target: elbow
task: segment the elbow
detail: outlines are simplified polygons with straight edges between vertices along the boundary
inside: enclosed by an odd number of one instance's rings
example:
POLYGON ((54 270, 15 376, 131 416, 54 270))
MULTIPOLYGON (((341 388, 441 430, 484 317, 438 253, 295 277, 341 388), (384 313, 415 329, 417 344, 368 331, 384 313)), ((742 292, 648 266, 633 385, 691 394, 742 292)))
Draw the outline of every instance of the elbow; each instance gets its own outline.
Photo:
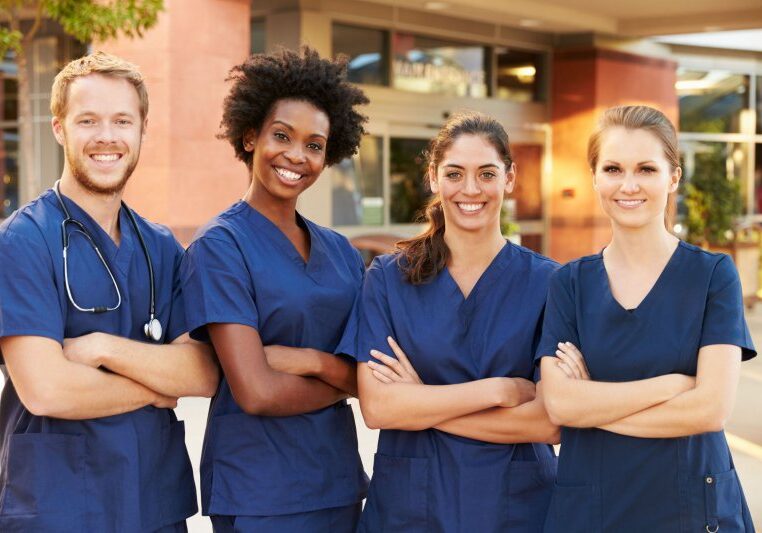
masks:
POLYGON ((19 394, 19 398, 22 404, 33 416, 60 418, 64 408, 61 397, 56 397, 55 393, 40 391, 30 391, 23 395, 19 394))
POLYGON ((250 415, 263 416, 268 416, 274 412, 277 402, 274 398, 272 398, 265 394, 261 394, 254 391, 237 391, 231 390, 234 399, 243 412, 250 415))
POLYGON ((220 381, 220 374, 219 369, 215 364, 214 370, 207 373, 204 377, 197 392, 197 395, 202 397, 211 398, 215 395, 219 387, 220 381))
POLYGON ((707 409, 703 416, 700 416, 701 423, 699 428, 700 432, 716 432, 724 430, 728 418, 730 413, 728 409, 723 408, 723 406, 714 406, 707 409))
POLYGON ((565 403, 562 398, 559 398, 554 395, 546 395, 544 398, 544 406, 547 413, 550 424, 557 429, 561 426, 569 425, 571 421, 565 403))
POLYGON ((385 426, 382 415, 372 401, 360 397, 360 407, 364 422, 367 427, 372 430, 386 429, 385 426))

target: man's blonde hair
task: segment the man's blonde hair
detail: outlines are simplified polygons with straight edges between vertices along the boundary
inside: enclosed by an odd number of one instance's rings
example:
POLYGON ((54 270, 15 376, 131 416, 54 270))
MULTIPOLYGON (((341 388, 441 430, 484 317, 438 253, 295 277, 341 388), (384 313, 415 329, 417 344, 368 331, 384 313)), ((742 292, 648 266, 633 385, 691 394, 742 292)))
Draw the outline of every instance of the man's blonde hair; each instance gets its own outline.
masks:
POLYGON ((125 79, 134 86, 139 96, 141 120, 145 120, 148 112, 148 96, 143 77, 136 66, 119 57, 98 51, 91 54, 72 61, 65 66, 56 76, 52 87, 50 108, 53 116, 63 120, 67 112, 68 96, 68 90, 71 83, 78 78, 94 74, 99 74, 105 76, 125 79))

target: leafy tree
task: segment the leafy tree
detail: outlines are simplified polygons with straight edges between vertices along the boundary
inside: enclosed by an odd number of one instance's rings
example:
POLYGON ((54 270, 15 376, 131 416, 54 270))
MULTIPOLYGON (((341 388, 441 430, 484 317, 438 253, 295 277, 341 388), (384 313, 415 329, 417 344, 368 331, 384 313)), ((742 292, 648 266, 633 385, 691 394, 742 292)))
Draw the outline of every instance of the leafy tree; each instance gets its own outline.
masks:
POLYGON ((120 34, 130 37, 142 36, 142 32, 156 24, 159 12, 163 9, 164 0, 0 0, 0 57, 4 56, 7 50, 14 49, 18 71, 18 90, 20 141, 20 156, 19 167, 25 183, 22 198, 31 199, 41 192, 41 177, 34 174, 34 161, 31 94, 27 62, 33 41, 45 18, 57 21, 65 32, 82 42, 100 41, 116 37, 120 34))
POLYGON ((685 202, 687 209, 687 239, 694 244, 703 245, 709 244, 722 245, 728 244, 733 238, 732 230, 735 220, 742 213, 742 201, 739 181, 727 173, 724 146, 719 143, 714 143, 710 150, 695 155, 695 172, 685 184, 685 202))

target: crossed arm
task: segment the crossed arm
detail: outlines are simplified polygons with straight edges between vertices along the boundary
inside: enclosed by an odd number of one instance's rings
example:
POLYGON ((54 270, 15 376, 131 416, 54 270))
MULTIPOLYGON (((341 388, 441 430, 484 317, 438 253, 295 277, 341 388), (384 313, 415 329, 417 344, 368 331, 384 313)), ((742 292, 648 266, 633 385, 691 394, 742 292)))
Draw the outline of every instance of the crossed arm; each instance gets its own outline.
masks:
POLYGON ((236 403, 248 414, 271 416, 290 416, 309 412, 332 405, 354 393, 356 388, 355 365, 333 355, 309 349, 274 346, 264 347, 257 329, 239 324, 217 323, 208 326, 212 342, 236 403))
POLYGON ((670 438, 721 430, 732 410, 740 370, 741 348, 730 345, 712 345, 699 349, 697 377, 674 374, 623 383, 610 383, 591 380, 582 355, 576 347, 567 343, 561 343, 555 357, 543 357, 541 365, 543 379, 546 383, 546 404, 552 420, 561 425, 572 427, 596 427, 624 435, 647 438, 670 438))
POLYGON ((543 406, 541 388, 538 394, 533 383, 521 378, 497 377, 450 385, 424 385, 406 355, 392 338, 387 339, 397 359, 374 350, 370 353, 376 360, 360 365, 358 372, 361 409, 367 425, 372 428, 414 430, 435 429, 457 435, 495 443, 558 442, 558 428, 550 422, 543 406))

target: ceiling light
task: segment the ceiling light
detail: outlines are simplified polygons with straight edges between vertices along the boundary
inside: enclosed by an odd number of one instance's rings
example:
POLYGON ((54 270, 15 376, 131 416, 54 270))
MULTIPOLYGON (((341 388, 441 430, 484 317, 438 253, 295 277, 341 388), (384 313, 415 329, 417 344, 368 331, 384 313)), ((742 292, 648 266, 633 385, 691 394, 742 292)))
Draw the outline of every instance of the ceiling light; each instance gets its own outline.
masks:
POLYGON ((428 10, 442 10, 446 9, 450 6, 447 2, 437 1, 428 1, 424 3, 424 8, 428 10))
POLYGON ((541 21, 534 19, 522 19, 518 22, 520 26, 529 28, 538 27, 541 25, 541 21))

